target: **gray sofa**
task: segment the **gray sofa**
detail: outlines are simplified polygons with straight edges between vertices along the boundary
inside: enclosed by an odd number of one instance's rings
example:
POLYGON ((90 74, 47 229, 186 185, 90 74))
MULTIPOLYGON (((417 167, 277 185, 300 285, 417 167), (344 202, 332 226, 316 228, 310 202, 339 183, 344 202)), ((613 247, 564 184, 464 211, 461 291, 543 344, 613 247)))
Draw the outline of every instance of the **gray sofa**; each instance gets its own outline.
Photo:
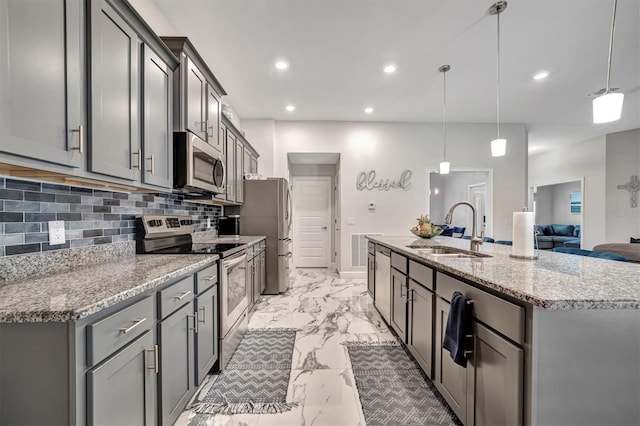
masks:
POLYGON ((536 236, 539 249, 552 249, 555 247, 567 247, 580 248, 580 225, 552 224, 550 225, 536 225, 536 236))

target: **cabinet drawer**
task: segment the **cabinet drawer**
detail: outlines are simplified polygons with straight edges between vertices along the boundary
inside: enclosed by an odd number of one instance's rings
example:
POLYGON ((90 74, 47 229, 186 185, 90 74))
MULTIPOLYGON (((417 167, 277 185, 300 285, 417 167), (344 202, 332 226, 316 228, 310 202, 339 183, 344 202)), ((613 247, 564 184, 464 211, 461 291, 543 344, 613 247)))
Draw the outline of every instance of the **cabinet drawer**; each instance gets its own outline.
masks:
POLYGON ((210 266, 197 272, 196 289, 196 293, 200 294, 207 289, 218 282, 218 263, 210 266))
POLYGON ((91 366, 96 364, 128 343, 147 330, 151 329, 154 322, 153 298, 149 296, 109 316, 87 326, 87 365, 91 366))
POLYGON ((368 247, 368 253, 374 254, 375 252, 375 245, 374 243, 369 241, 367 245, 368 247))
POLYGON ((524 344, 524 331, 525 309, 453 278, 439 272, 438 271, 436 281, 436 292, 438 296, 450 302, 452 297, 453 292, 458 291, 473 300, 473 316, 480 321, 498 331, 519 344, 524 344))
POLYGON ((397 270, 405 274, 407 273, 407 259, 405 256, 398 254, 394 252, 391 252, 391 266, 397 270))
POLYGON ((165 318, 175 310, 193 299, 194 285, 193 274, 164 289, 158 292, 159 300, 159 312, 158 314, 159 318, 165 318))
POLYGON ((412 260, 409 260, 409 277, 418 283, 432 291, 434 290, 433 279, 433 270, 426 266, 418 263, 412 260))

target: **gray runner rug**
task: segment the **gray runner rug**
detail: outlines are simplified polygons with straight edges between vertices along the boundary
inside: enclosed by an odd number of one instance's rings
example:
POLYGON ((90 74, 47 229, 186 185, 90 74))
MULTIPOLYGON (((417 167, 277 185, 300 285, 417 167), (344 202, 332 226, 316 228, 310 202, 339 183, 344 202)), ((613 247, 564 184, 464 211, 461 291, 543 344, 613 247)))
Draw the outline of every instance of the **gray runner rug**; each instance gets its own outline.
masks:
POLYGON ((188 407, 199 414, 254 414, 277 413, 288 411, 295 407, 298 403, 287 403, 286 399, 291 368, 291 362, 296 335, 296 331, 291 329, 263 329, 259 330, 248 330, 230 360, 225 370, 221 372, 204 398, 188 407))
POLYGON ((423 374, 416 362, 409 356, 400 344, 377 344, 357 342, 346 342, 348 351, 365 419, 367 426, 378 425, 459 425, 459 422, 451 410, 436 391, 432 383, 423 374))

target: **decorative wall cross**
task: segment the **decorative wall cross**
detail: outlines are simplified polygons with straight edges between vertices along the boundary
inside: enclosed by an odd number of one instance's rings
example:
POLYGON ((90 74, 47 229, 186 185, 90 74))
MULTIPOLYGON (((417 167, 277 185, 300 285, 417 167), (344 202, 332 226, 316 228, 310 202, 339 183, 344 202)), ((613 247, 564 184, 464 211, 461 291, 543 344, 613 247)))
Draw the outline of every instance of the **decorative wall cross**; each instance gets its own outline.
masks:
POLYGON ((637 197, 640 190, 640 181, 637 175, 632 175, 630 181, 627 183, 622 185, 618 185, 617 188, 626 190, 630 192, 630 202, 631 208, 636 208, 638 205, 638 201, 637 197))

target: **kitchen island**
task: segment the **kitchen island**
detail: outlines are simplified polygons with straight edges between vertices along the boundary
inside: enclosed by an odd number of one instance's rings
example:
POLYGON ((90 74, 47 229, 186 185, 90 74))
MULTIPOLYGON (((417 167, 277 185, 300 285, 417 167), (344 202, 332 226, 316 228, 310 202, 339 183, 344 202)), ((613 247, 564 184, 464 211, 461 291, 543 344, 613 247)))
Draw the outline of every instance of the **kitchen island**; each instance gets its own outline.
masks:
POLYGON ((409 349, 464 424, 506 424, 549 425, 564 424, 621 425, 640 424, 640 265, 540 251, 535 261, 510 258, 511 247, 486 243, 480 246, 478 253, 469 252, 469 241, 455 238, 417 239, 413 237, 371 236, 369 240, 369 288, 378 309, 409 349), (456 290, 473 299, 473 332, 467 343, 469 355, 466 369, 454 364, 441 345, 452 294, 456 290), (445 246, 459 249, 459 253, 437 254, 433 248, 445 246))

